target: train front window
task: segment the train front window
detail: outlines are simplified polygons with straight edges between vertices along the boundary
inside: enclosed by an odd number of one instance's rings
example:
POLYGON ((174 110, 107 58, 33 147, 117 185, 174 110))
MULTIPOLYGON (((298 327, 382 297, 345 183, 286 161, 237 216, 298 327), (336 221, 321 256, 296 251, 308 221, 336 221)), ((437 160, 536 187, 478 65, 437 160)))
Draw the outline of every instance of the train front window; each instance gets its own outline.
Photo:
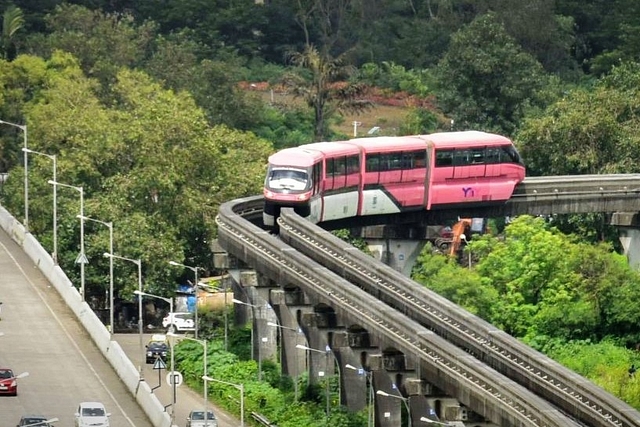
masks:
POLYGON ((270 167, 266 179, 265 186, 270 190, 278 192, 295 192, 308 190, 311 185, 309 172, 303 169, 270 167))

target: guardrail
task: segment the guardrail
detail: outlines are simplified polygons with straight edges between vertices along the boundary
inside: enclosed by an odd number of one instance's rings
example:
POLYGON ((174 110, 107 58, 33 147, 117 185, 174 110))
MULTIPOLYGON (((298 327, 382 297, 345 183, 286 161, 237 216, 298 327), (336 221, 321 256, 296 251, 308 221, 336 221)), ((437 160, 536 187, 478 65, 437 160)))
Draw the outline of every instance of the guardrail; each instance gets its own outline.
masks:
POLYGON ((251 417, 260 424, 267 427, 277 427, 277 425, 270 422, 265 416, 260 414, 256 412, 251 412, 251 417))

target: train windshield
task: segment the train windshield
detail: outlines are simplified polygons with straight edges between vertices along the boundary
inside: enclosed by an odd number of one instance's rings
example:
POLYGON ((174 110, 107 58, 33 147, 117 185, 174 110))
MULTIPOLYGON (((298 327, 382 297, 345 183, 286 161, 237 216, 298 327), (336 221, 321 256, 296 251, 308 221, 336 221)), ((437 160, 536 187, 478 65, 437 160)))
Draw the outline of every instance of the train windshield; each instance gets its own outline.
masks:
POLYGON ((274 166, 270 166, 268 172, 265 183, 265 185, 269 190, 277 192, 300 192, 308 190, 311 186, 310 174, 308 170, 302 169, 286 168, 274 166))

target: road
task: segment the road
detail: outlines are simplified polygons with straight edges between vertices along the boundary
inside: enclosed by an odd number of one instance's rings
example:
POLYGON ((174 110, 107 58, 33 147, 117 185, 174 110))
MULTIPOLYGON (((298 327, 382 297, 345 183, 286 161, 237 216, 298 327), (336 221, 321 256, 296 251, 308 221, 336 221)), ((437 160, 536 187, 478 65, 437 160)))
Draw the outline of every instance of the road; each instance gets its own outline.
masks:
MULTIPOLYGON (((176 388, 175 423, 179 426, 186 426, 186 419, 189 412, 193 409, 202 409, 204 404, 204 397, 202 393, 193 391, 184 385, 176 388)), ((154 392, 161 402, 165 405, 169 405, 172 400, 172 388, 166 383, 167 370, 162 370, 159 377, 158 371, 153 369, 153 365, 145 363, 143 369, 143 376, 151 388, 161 385, 154 392)), ((116 334, 115 338, 136 366, 140 365, 141 354, 138 334, 116 334)), ((218 420, 218 427, 236 427, 240 426, 240 421, 236 419, 209 401, 207 408, 214 411, 218 420)), ((149 339, 152 334, 143 334, 143 346, 149 339)), ((169 360, 166 361, 167 368, 170 368, 169 360)), ((171 409, 167 408, 167 412, 171 413, 171 409)))
MULTIPOLYGON (((138 405, 57 292, 23 251, 1 228, 0 231, 0 332, 4 334, 0 338, 0 367, 10 367, 17 373, 29 372, 28 376, 19 380, 18 397, 0 396, 0 427, 14 427, 23 414, 37 414, 59 419, 55 426, 70 427, 74 425, 74 414, 79 401, 102 401, 110 413, 112 427, 153 427, 146 415, 138 405)), ((202 408, 203 397, 181 385, 178 389, 175 421, 178 426, 184 425, 188 411, 193 408, 202 408)), ((139 335, 117 335, 116 337, 137 367, 139 359, 139 335)), ((213 406, 220 419, 219 427, 235 427, 240 423, 213 406)), ((162 403, 167 404, 171 401, 169 387, 165 384, 156 391, 162 403)), ((145 366, 144 375, 154 387, 157 383, 157 371, 153 371, 151 365, 145 366)))

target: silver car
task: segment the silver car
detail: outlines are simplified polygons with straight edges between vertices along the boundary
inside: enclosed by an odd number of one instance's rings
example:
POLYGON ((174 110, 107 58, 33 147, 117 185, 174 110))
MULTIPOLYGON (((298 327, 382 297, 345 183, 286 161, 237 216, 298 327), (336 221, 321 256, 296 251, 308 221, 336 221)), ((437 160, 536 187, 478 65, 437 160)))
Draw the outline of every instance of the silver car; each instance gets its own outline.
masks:
MULTIPOLYGON (((186 427, 205 427, 205 419, 203 410, 192 410, 187 418, 186 427)), ((217 421, 213 411, 208 410, 207 414, 206 427, 218 427, 217 421)))

